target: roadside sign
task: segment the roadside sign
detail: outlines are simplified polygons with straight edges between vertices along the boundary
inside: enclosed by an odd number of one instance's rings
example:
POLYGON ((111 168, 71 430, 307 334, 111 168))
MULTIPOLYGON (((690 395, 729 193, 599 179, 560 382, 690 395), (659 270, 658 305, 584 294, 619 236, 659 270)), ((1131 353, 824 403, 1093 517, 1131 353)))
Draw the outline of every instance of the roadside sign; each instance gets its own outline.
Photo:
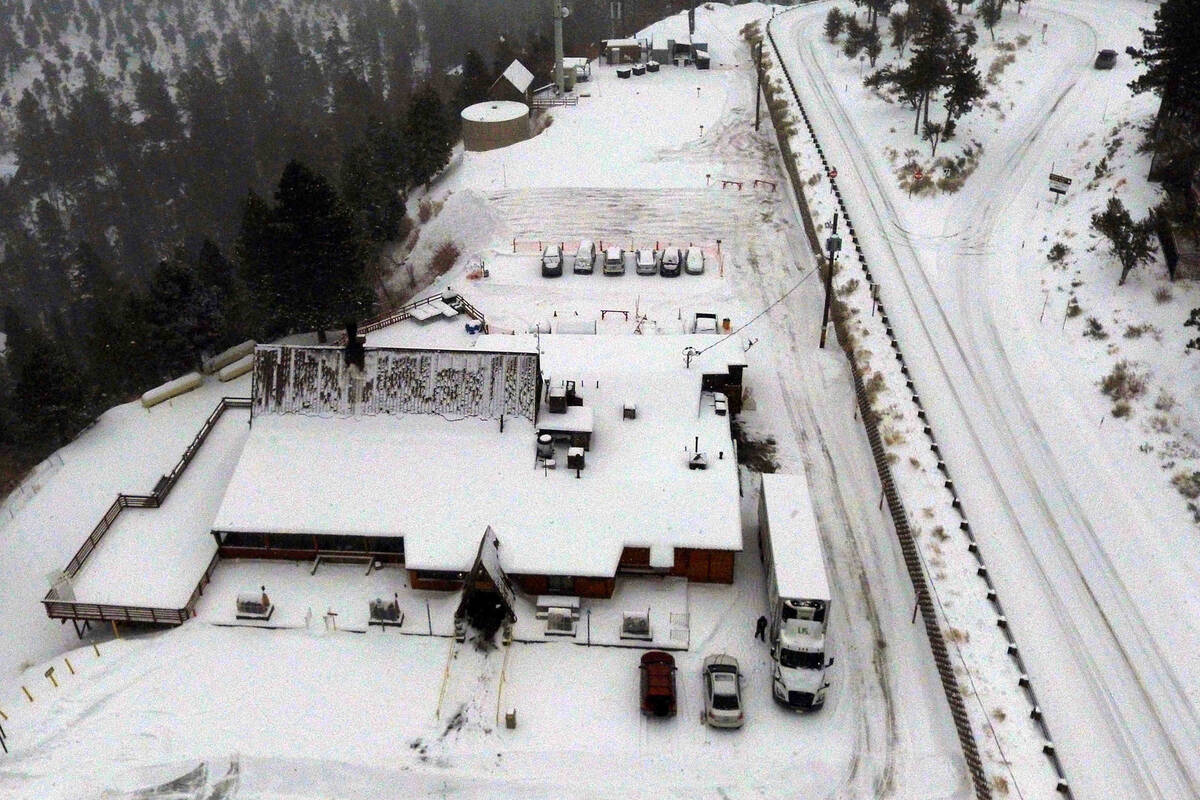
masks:
POLYGON ((1072 181, 1071 179, 1051 172, 1049 175, 1049 191, 1058 195, 1065 195, 1072 181))

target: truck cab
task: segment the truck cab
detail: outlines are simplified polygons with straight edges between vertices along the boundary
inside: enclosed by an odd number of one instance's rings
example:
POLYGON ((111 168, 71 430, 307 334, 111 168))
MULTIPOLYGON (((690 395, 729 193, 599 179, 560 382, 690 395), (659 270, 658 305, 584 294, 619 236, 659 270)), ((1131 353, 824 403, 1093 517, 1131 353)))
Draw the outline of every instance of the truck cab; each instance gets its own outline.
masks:
POLYGON ((832 659, 826 661, 824 649, 824 634, 818 625, 804 624, 799 619, 785 620, 773 642, 772 653, 774 665, 772 686, 775 699, 789 708, 807 711, 822 708, 827 690, 826 669, 832 665, 832 659))

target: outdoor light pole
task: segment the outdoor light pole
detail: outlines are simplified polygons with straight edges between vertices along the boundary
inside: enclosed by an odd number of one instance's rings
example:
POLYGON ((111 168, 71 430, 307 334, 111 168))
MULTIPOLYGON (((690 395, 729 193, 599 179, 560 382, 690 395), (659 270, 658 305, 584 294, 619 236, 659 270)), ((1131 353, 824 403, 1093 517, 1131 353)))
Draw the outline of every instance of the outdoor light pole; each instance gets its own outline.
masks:
POLYGON ((758 132, 760 125, 760 111, 762 88, 761 90, 762 76, 762 42, 760 41, 757 46, 756 61, 756 92, 755 115, 755 131, 758 132))
POLYGON ((837 234, 838 212, 835 212, 832 223, 831 234, 825 242, 828 255, 826 265, 824 305, 820 337, 819 347, 824 348, 826 340, 826 334, 830 315, 832 290, 832 280, 836 255, 841 247, 841 239, 837 234))

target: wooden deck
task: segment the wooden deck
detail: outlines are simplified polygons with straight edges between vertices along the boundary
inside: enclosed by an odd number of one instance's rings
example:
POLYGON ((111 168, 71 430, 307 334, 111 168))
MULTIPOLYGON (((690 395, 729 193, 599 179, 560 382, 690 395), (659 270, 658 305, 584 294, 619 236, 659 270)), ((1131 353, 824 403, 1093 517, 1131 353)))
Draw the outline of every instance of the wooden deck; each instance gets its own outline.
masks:
MULTIPOLYGON (((209 416, 169 474, 162 476, 149 494, 119 494, 62 572, 69 579, 75 577, 126 508, 159 508, 192 461, 224 412, 231 408, 250 408, 251 399, 244 397, 224 397, 209 416)), ((52 588, 42 601, 47 614, 52 619, 83 621, 119 621, 171 625, 181 624, 194 615, 195 606, 219 560, 219 554, 215 554, 183 608, 165 608, 87 603, 61 598, 57 589, 52 588)))

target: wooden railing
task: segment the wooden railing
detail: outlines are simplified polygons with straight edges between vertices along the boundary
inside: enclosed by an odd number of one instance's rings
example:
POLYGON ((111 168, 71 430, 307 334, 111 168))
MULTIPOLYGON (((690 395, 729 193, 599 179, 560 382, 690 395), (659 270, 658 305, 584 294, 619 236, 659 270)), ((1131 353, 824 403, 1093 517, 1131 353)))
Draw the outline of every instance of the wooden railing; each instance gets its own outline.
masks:
POLYGON ((574 94, 555 97, 536 97, 531 100, 531 108, 546 108, 560 106, 576 106, 578 103, 578 96, 574 94))
MULTIPOLYGON (((170 473, 160 477, 151 493, 143 495, 119 494, 62 572, 69 578, 76 576, 125 508, 156 508, 161 506, 225 411, 230 408, 249 408, 252 400, 246 397, 224 397, 208 417, 170 473)), ((194 605, 215 568, 218 558, 215 553, 213 558, 185 607, 181 609, 169 609, 83 603, 59 599, 56 589, 51 589, 42 602, 50 618, 66 619, 107 620, 180 624, 191 616, 194 605)))
MULTIPOLYGON (((414 309, 424 306, 443 299, 439 293, 408 304, 392 312, 376 317, 361 324, 358 328, 359 334, 366 334, 386 327, 411 317, 414 309)), ((444 302, 482 323, 484 332, 488 331, 485 315, 459 294, 444 302)), ((341 344, 345 343, 343 334, 341 344)))

